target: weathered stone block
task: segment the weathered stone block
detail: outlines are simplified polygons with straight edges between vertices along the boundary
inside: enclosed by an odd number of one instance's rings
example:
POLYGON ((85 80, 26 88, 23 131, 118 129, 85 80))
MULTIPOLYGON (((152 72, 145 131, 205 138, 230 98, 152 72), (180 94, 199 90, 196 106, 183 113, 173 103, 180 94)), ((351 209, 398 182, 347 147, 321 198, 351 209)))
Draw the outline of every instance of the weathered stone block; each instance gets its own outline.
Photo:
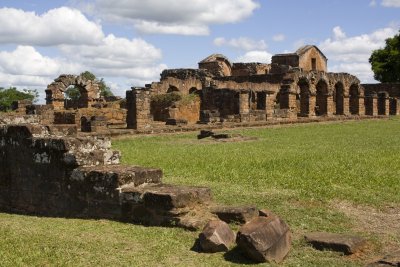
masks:
POLYGON ((123 187, 122 190, 123 193, 135 193, 140 195, 140 198, 146 207, 150 207, 154 209, 170 210, 178 208, 190 207, 196 205, 205 203, 211 200, 211 189, 204 187, 182 186, 169 185, 165 184, 147 184, 140 187, 123 187))
POLYGON ((199 243, 202 249, 201 251, 214 253, 215 252, 228 251, 230 247, 234 244, 235 240, 235 235, 227 223, 219 220, 213 220, 208 222, 199 236, 199 243))
POLYGON ((288 225, 278 217, 272 216, 270 217, 258 217, 252 220, 241 227, 237 235, 236 241, 239 247, 245 254, 249 258, 257 262, 275 262, 279 263, 282 262, 289 252, 291 245, 291 234, 288 225))
POLYGON ((360 237, 356 236, 347 235, 330 233, 320 232, 316 232, 314 233, 310 233, 305 236, 305 240, 310 244, 317 249, 322 250, 326 249, 327 250, 331 250, 341 252, 345 254, 353 254, 361 250, 366 244, 366 240, 360 237))

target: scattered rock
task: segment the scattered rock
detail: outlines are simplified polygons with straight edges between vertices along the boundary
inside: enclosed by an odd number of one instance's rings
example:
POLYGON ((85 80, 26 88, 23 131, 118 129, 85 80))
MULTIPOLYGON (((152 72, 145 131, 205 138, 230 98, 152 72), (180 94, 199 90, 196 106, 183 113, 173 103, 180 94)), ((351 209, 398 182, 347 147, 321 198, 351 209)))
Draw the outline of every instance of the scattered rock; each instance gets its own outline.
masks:
POLYGON ((219 219, 227 223, 236 223, 243 224, 251 220, 259 215, 259 213, 258 209, 254 206, 232 207, 220 206, 216 206, 211 209, 211 212, 216 215, 217 215, 219 219))
POLYGON ((368 267, 376 267, 383 266, 381 267, 388 266, 400 266, 400 250, 397 251, 386 256, 382 259, 378 261, 368 265, 368 267))
POLYGON ((241 227, 237 235, 236 241, 238 246, 245 254, 249 258, 257 262, 273 262, 280 263, 287 255, 291 246, 291 235, 290 230, 287 224, 277 216, 272 216, 268 217, 259 217, 255 218, 241 227))
POLYGON ((212 220, 206 225, 202 231, 199 236, 199 241, 202 251, 211 253, 224 251, 228 251, 231 246, 235 241, 235 234, 230 228, 228 224, 222 221, 218 220, 212 220))
POLYGON ((366 244, 366 240, 360 237, 356 236, 347 235, 330 233, 320 232, 311 233, 306 235, 305 238, 307 242, 317 249, 322 250, 326 249, 344 253, 344 254, 348 255, 353 254, 360 251, 366 244))

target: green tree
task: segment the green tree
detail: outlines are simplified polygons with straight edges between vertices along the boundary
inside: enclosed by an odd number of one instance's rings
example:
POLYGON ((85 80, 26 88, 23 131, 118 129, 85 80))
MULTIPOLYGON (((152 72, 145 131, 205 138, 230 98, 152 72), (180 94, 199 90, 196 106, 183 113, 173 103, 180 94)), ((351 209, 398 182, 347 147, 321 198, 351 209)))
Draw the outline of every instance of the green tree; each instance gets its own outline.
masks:
MULTIPOLYGON (((114 96, 110 88, 105 82, 103 78, 99 80, 94 74, 89 71, 85 71, 80 74, 81 76, 87 80, 91 80, 95 81, 99 83, 100 95, 102 97, 114 96)), ((65 92, 67 98, 76 100, 79 99, 79 98, 81 94, 80 93, 79 88, 75 87, 69 87, 65 92)))
POLYGON ((14 101, 23 100, 30 100, 34 103, 37 99, 38 95, 38 91, 35 89, 24 89, 21 91, 14 87, 7 88, 0 87, 0 110, 2 111, 6 111, 12 108, 11 107, 11 106, 14 101))
POLYGON ((386 39, 386 44, 384 48, 373 51, 372 55, 370 56, 369 61, 371 64, 375 79, 381 82, 400 82, 400 30, 398 34, 391 38, 386 39))

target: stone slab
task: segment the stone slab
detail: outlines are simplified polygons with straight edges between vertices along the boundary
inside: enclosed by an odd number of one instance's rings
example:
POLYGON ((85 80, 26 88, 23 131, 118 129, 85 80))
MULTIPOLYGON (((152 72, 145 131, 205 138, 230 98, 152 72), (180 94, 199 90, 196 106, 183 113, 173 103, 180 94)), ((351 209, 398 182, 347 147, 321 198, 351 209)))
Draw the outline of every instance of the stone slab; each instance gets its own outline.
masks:
POLYGON ((311 244, 315 248, 321 250, 331 250, 343 253, 347 255, 353 254, 360 251, 366 244, 366 240, 360 237, 356 236, 340 234, 321 232, 308 233, 310 234, 305 235, 305 239, 307 243, 311 244))

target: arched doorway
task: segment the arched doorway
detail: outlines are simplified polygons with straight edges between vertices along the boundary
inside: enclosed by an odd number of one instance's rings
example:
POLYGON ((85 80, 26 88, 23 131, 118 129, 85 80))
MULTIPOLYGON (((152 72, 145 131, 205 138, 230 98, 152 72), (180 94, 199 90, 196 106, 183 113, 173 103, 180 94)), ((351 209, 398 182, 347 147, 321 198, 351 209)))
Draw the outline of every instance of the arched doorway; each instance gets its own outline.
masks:
POLYGON ((307 117, 309 116, 309 108, 310 102, 309 104, 310 96, 309 83, 305 80, 301 80, 298 82, 299 90, 299 94, 298 94, 300 105, 300 111, 298 115, 298 116, 307 117))
POLYGON ((350 114, 354 115, 358 115, 359 113, 359 90, 358 85, 354 84, 350 86, 349 93, 349 108, 350 114))
POLYGON ((87 117, 82 116, 80 120, 81 126, 81 132, 91 132, 91 121, 86 118, 87 117))
POLYGON ((71 108, 75 109, 82 108, 86 108, 89 106, 88 101, 89 103, 88 97, 88 93, 84 87, 77 85, 71 85, 63 92, 64 96, 64 108, 67 109, 71 108))
POLYGON ((342 83, 341 82, 337 82, 335 86, 334 100, 335 104, 336 115, 343 115, 344 113, 344 87, 342 83))
POLYGON ((328 86, 326 82, 322 80, 320 81, 319 81, 316 87, 316 105, 315 110, 316 116, 320 116, 328 114, 327 113, 327 106, 328 90, 328 86))

